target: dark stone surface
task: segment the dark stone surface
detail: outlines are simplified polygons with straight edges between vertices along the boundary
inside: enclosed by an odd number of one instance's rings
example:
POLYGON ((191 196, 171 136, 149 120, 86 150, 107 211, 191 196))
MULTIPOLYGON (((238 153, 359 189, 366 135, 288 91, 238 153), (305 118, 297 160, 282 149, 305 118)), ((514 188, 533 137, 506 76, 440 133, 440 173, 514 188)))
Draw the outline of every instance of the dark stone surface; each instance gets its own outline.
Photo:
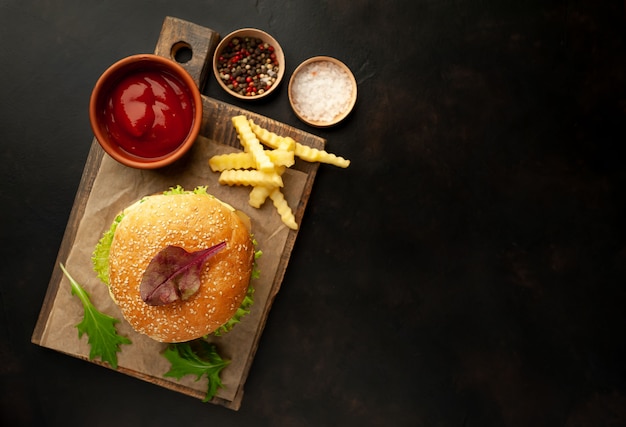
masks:
POLYGON ((0 415, 3 425, 129 425, 312 426, 626 426, 626 172, 623 166, 626 138, 626 24, 624 2, 570 1, 264 1, 64 1, 9 0, 0 2, 0 182, 1 220, 0 415), (166 14, 189 20, 224 34, 247 25, 265 29, 279 40, 287 56, 288 77, 301 61, 316 54, 341 58, 353 71, 359 83, 359 99, 353 114, 342 124, 326 131, 306 127, 290 110, 285 83, 271 100, 255 104, 241 103, 222 92, 211 75, 203 92, 328 138, 328 149, 353 161, 348 170, 321 167, 282 288, 271 311, 248 382, 241 411, 232 412, 33 345, 30 341, 91 142, 87 105, 92 85, 107 65, 124 56, 153 50, 166 14))

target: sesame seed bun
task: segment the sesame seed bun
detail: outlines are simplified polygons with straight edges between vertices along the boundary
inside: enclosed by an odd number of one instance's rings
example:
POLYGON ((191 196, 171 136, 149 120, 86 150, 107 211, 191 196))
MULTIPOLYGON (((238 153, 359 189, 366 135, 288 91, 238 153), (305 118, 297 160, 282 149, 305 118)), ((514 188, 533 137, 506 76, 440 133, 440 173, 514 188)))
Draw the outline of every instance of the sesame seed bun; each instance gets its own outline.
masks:
POLYGON ((111 296, 120 308, 124 317, 135 330, 157 341, 171 343, 189 341, 211 333, 228 321, 235 313, 245 296, 248 288, 253 265, 254 251, 249 225, 233 208, 206 194, 185 193, 179 194, 149 196, 127 208, 115 231, 109 254, 109 288, 111 296), (190 252, 211 247, 225 241, 228 245, 204 263, 199 290, 188 299, 161 306, 152 306, 145 303, 140 296, 140 285, 143 274, 153 257, 168 245, 179 246, 190 252))

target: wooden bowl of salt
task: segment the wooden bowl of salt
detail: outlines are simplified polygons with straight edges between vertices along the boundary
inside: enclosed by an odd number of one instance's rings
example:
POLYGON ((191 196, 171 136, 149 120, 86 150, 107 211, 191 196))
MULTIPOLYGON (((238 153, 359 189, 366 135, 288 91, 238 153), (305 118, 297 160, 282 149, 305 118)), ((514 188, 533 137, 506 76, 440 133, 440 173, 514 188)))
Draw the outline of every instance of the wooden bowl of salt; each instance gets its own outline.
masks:
POLYGON ((357 94, 357 86, 355 78, 349 68, 342 62, 332 57, 326 56, 318 56, 307 59, 297 67, 291 77, 288 88, 289 101, 294 112, 300 120, 314 127, 327 127, 335 125, 345 119, 352 110, 356 102, 357 94))

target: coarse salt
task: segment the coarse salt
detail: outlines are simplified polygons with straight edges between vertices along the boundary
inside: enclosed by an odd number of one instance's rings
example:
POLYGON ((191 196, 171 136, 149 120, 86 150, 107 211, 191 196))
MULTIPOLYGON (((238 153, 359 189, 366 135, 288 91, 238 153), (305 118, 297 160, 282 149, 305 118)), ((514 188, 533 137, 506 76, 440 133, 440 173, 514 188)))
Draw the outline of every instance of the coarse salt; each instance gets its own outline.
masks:
POLYGON ((353 89, 351 79, 347 72, 338 65, 329 61, 317 61, 305 66, 295 75, 292 85, 292 102, 294 107, 301 116, 308 121, 329 123, 347 110, 351 101, 353 89))

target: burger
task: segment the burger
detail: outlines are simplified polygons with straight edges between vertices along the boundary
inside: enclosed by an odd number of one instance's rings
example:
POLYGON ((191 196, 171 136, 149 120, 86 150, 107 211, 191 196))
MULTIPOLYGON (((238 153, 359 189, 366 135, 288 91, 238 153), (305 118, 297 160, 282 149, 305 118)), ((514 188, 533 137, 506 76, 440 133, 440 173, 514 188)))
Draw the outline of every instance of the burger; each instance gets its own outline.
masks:
POLYGON ((207 193, 204 186, 188 192, 179 186, 163 193, 147 196, 123 210, 116 218, 97 244, 92 257, 93 266, 98 276, 108 287, 110 296, 120 309, 123 316, 134 330, 159 342, 172 343, 187 342, 214 333, 219 335, 230 330, 249 310, 252 303, 253 289, 249 281, 255 274, 255 244, 251 231, 250 220, 246 215, 207 193))

